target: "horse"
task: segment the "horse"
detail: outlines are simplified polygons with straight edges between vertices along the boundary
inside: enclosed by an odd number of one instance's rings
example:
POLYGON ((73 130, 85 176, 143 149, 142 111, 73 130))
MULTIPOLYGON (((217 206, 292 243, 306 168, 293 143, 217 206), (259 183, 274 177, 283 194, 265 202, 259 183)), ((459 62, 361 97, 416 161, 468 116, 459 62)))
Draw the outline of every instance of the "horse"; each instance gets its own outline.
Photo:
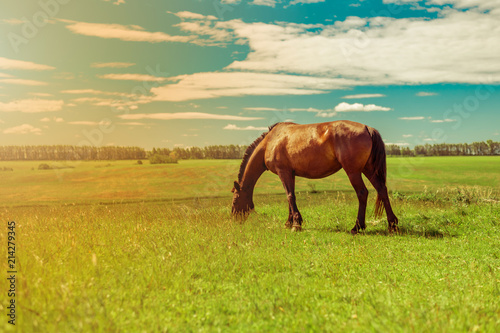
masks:
POLYGON ((375 208, 375 216, 380 216, 385 208, 387 216, 389 232, 397 231, 398 219, 391 208, 386 185, 386 157, 385 146, 380 134, 376 129, 360 123, 344 120, 304 125, 288 122, 275 123, 246 149, 238 174, 238 180, 234 181, 232 207, 232 216, 246 216, 254 210, 253 195, 255 184, 266 169, 279 176, 286 192, 289 206, 289 215, 285 227, 301 232, 303 219, 296 205, 295 176, 313 179, 324 178, 344 169, 357 196, 359 203, 356 222, 350 233, 354 235, 366 228, 365 220, 368 192, 361 174, 366 176, 378 193, 375 208))

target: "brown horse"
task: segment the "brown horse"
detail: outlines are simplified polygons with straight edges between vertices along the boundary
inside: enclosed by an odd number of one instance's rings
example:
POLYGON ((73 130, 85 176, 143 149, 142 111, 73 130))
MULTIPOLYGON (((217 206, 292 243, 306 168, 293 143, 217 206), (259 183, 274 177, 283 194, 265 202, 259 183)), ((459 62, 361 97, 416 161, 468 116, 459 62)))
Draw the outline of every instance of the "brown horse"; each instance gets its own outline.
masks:
POLYGON ((368 192, 362 178, 362 173, 368 178, 378 193, 375 210, 376 217, 382 214, 384 206, 387 214, 389 231, 397 230, 398 219, 393 212, 388 196, 386 185, 386 158, 385 147, 379 132, 373 128, 359 123, 348 121, 335 121, 317 124, 303 125, 292 123, 278 123, 270 127, 268 132, 264 133, 247 148, 239 171, 238 180, 234 182, 232 209, 232 215, 245 215, 254 209, 253 194, 255 184, 264 171, 269 170, 279 176, 286 191, 289 205, 289 216, 285 226, 295 231, 300 231, 302 227, 302 218, 296 204, 295 189, 295 176, 316 179, 327 177, 343 168, 356 192, 359 203, 357 219, 351 233, 354 234, 366 228, 365 220, 368 192))

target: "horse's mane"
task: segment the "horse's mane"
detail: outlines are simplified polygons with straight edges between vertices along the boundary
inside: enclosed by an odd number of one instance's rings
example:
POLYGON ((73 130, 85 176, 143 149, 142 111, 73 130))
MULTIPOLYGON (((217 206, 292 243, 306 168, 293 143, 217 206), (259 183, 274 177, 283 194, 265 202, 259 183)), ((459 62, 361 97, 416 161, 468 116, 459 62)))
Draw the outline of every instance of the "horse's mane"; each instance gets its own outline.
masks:
POLYGON ((265 132, 259 137, 251 144, 249 146, 246 150, 243 157, 242 163, 241 163, 238 175, 238 183, 241 183, 242 178, 247 165, 251 156, 256 148, 262 141, 273 128, 280 123, 279 122, 272 125, 268 127, 268 132, 265 132))

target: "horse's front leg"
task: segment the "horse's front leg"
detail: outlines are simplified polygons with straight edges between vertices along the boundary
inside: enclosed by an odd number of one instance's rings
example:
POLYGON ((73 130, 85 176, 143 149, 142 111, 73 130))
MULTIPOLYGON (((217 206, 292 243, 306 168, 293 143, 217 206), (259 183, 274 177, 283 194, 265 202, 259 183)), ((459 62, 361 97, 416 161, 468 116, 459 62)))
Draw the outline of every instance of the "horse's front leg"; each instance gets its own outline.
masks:
POLYGON ((289 207, 289 214, 288 219, 285 225, 285 228, 291 229, 293 225, 293 217, 292 210, 290 204, 288 205, 289 207))
POLYGON ((356 192, 359 203, 356 223, 352 230, 351 229, 351 234, 357 234, 360 230, 364 230, 366 228, 365 219, 366 210, 368 194, 368 191, 364 183, 362 178, 361 173, 355 172, 353 173, 348 173, 348 176, 351 183, 356 192))
POLYGON ((277 172, 282 182, 286 192, 289 205, 289 217, 286 226, 291 226, 292 231, 302 231, 302 217, 297 207, 296 203, 296 199, 294 191, 295 185, 295 177, 292 171, 286 170, 281 170, 277 172))

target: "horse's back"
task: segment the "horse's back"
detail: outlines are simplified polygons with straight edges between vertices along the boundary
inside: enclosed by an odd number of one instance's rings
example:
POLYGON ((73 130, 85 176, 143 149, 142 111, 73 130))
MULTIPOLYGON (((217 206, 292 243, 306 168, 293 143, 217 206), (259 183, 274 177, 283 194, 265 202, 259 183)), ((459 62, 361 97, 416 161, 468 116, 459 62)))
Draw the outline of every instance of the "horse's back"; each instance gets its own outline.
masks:
POLYGON ((265 162, 268 169, 276 174, 281 170, 293 170, 297 176, 309 178, 323 178, 336 172, 343 167, 348 168, 364 166, 370 154, 372 142, 366 125, 349 121, 336 121, 324 123, 303 125, 291 123, 284 123, 276 125, 267 136, 263 143, 265 147, 265 162))

